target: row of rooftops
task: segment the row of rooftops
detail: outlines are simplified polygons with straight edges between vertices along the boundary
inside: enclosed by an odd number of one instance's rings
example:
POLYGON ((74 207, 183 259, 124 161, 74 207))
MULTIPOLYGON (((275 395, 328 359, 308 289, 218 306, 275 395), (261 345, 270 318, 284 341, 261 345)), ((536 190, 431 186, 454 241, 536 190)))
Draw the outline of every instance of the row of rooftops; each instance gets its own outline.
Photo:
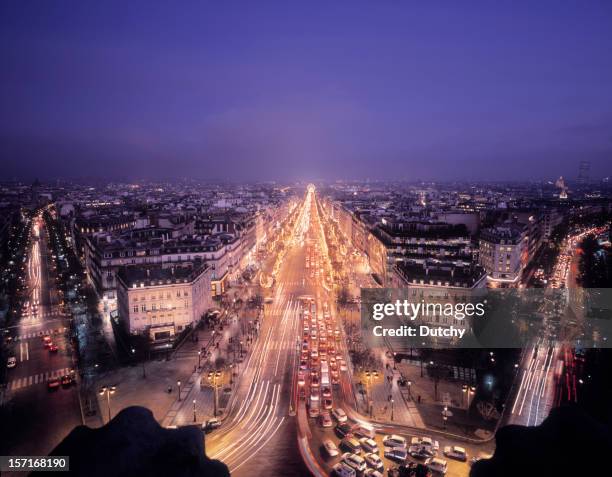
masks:
POLYGON ((479 264, 465 263, 460 263, 438 262, 431 260, 421 262, 408 260, 396 263, 396 271, 404 280, 410 284, 417 284, 451 286, 465 288, 472 288, 482 281, 486 275, 486 271, 479 264))
POLYGON ((106 255, 111 254, 112 257, 119 257, 121 253, 127 254, 128 258, 131 251, 134 256, 140 253, 147 256, 182 253, 187 254, 201 252, 212 252, 218 250, 228 244, 234 243, 238 238, 230 234, 217 234, 208 236, 185 236, 178 238, 165 240, 158 237, 138 241, 125 237, 114 237, 110 235, 99 235, 94 238, 98 249, 106 255))
POLYGON ((132 288, 169 285, 178 284, 187 284, 192 282, 209 268, 204 262, 197 260, 190 265, 182 266, 172 266, 168 267, 158 266, 134 267, 121 267, 117 274, 118 279, 128 288, 132 288))

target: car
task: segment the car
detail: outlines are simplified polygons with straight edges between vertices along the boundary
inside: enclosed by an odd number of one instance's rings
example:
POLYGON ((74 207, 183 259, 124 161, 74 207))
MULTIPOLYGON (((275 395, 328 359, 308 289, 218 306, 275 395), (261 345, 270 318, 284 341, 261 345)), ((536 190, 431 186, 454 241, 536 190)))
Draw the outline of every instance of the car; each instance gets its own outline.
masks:
POLYGON ((391 460, 397 461, 402 463, 406 461, 408 455, 406 449, 399 448, 385 447, 384 452, 384 457, 391 460))
POLYGON ((59 388, 61 384, 61 380, 58 378, 52 378, 47 381, 47 388, 49 391, 53 391, 58 389, 59 388))
POLYGON ((364 455, 364 458, 368 467, 379 470, 382 470, 384 467, 383 461, 377 453, 368 453, 364 455))
POLYGON ((325 428, 332 427, 333 423, 329 412, 327 411, 323 411, 320 415, 320 422, 321 426, 325 428))
POLYGON ((348 420, 346 413, 341 408, 337 408, 332 411, 332 413, 333 417, 340 423, 344 423, 348 420))
POLYGON ((50 343, 52 342, 52 338, 48 335, 45 335, 42 339, 43 343, 50 343))
POLYGON ((378 453, 379 450, 376 442, 372 439, 368 437, 363 437, 359 439, 359 441, 361 446, 366 452, 373 453, 378 453))
POLYGON ((332 395, 331 390, 329 386, 324 386, 322 389, 322 394, 323 398, 331 398, 332 395))
POLYGON ((418 444, 412 444, 408 449, 409 455, 415 458, 425 459, 435 456, 435 452, 429 447, 424 445, 418 444))
POLYGON ((339 462, 333 466, 333 474, 339 477, 356 477, 356 473, 354 468, 343 462, 339 462))
POLYGON ((209 433, 216 429, 220 427, 222 423, 216 418, 212 418, 205 421, 202 425, 202 429, 205 433, 209 433))
POLYGON ((435 458, 426 459, 425 465, 431 472, 441 475, 445 475, 447 470, 447 461, 443 459, 433 457, 435 458))
POLYGON ((323 400, 323 408, 327 410, 331 410, 333 406, 333 403, 331 398, 327 398, 323 400))
POLYGON ((366 462, 364 458, 354 453, 347 452, 342 455, 342 461, 351 467, 357 472, 363 472, 366 468, 366 462))
POLYGON ((76 382, 73 376, 68 374, 61 377, 61 385, 64 387, 68 387, 76 383, 76 382))
POLYGON ((301 371, 298 371, 297 379, 298 385, 305 385, 305 374, 303 370, 299 370, 301 371))
POLYGON ((407 447, 407 443, 405 438, 401 436, 397 435, 388 435, 383 438, 383 445, 386 447, 403 449, 404 451, 407 447))
POLYGON ((347 367, 346 361, 343 359, 341 359, 340 362, 340 371, 347 371, 348 368, 347 367))
POLYGON ((339 450, 335 443, 330 439, 327 439, 323 441, 323 447, 326 453, 329 457, 334 457, 338 455, 339 455, 339 450))
POLYGON ((51 343, 48 349, 50 353, 57 353, 59 349, 58 346, 52 343, 51 343))
POLYGON ((468 457, 465 448, 457 446, 445 446, 443 450, 443 454, 447 457, 466 462, 468 457))
POLYGON ((366 477, 384 477, 382 473, 377 470, 372 468, 367 468, 363 475, 366 477))
POLYGON ((481 452, 479 455, 472 457, 469 462, 470 466, 471 466, 478 461, 492 458, 492 455, 487 453, 481 452))
POLYGON ((365 424, 359 424, 355 426, 354 430, 354 434, 361 437, 366 437, 371 438, 371 439, 375 437, 375 431, 373 427, 369 425, 364 423, 365 424))
POLYGON ((411 445, 416 446, 420 446, 425 448, 433 455, 435 455, 439 449, 439 442, 434 440, 429 437, 413 437, 411 440, 411 445))
POLYGON ((16 367, 17 361, 15 356, 10 356, 7 361, 7 368, 11 369, 16 367))
POLYGON ((353 437, 347 435, 340 443, 340 447, 347 450, 351 453, 356 454, 361 454, 361 447, 359 441, 353 437))

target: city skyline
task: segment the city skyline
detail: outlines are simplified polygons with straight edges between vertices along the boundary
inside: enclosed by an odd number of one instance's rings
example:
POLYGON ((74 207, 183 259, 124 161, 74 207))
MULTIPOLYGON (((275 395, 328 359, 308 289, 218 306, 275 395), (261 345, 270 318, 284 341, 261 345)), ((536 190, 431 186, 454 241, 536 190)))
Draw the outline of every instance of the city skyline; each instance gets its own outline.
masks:
POLYGON ((612 1, 486 2, 384 0, 280 1, 33 0, 0 4, 0 316, 0 474, 13 477, 27 471, 69 471, 72 476, 191 476, 438 477, 571 476, 584 474, 586 456, 604 473, 612 447, 612 183, 612 1))
POLYGON ((591 178, 610 176, 609 163, 612 156, 612 67, 606 55, 612 45, 611 6, 594 2, 560 5, 549 3, 503 6, 474 3, 468 8, 444 4, 420 6, 389 2, 372 3, 285 5, 280 3, 224 5, 192 4, 182 10, 133 2, 119 9, 90 2, 71 7, 45 2, 2 6, 1 28, 4 45, 0 53, 3 63, 0 126, 4 178, 19 180, 92 177, 127 180, 189 177, 219 180, 305 180, 326 179, 477 180, 576 179, 580 161, 589 161, 591 178))

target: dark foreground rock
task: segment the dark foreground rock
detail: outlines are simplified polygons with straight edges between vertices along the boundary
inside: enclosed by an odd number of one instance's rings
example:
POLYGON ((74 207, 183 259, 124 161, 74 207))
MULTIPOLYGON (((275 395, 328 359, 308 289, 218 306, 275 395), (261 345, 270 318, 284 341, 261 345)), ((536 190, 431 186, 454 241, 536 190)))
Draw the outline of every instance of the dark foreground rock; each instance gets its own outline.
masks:
POLYGON ((612 455, 612 432, 610 427, 595 421, 578 407, 563 407, 552 410, 549 417, 538 427, 508 426, 501 428, 496 435, 496 449, 492 458, 475 463, 471 471, 471 477, 540 476, 576 476, 589 475, 594 471, 607 473, 609 468, 609 460, 612 455))
MULTIPOLYGON (((222 477, 229 476, 229 471, 222 462, 209 459, 205 453, 203 432, 197 427, 193 426, 176 429, 165 429, 160 426, 148 409, 141 407, 131 407, 123 410, 106 425, 98 429, 94 429, 83 426, 76 427, 52 452, 51 456, 70 456, 70 473, 56 473, 60 476, 107 477, 134 477, 138 476, 157 477, 222 477)), ((44 471, 44 477, 49 477, 52 473, 44 471)))

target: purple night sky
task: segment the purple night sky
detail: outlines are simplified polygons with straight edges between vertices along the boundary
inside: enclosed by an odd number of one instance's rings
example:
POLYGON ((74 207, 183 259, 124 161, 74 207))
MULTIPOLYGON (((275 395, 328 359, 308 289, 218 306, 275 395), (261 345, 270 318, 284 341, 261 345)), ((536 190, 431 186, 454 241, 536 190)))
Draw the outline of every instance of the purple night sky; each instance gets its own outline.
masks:
POLYGON ((530 179, 577 176, 579 160, 590 160, 592 177, 612 174, 612 1, 441 2, 379 1, 230 1, 165 2, 141 1, 9 1, 0 4, 0 157, 4 179, 93 177, 112 178, 291 179, 530 179))

